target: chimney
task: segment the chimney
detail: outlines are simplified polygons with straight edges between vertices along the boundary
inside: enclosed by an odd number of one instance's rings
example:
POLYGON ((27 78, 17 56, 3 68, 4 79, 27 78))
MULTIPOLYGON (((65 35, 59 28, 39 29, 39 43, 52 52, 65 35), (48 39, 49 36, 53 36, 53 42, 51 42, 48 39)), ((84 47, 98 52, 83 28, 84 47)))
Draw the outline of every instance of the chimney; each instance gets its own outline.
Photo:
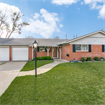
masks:
POLYGON ((76 37, 77 39, 77 34, 76 37))
POLYGON ((73 35, 73 40, 75 37, 75 35, 73 35))
POLYGON ((66 34, 66 38, 67 40, 67 36, 66 34))

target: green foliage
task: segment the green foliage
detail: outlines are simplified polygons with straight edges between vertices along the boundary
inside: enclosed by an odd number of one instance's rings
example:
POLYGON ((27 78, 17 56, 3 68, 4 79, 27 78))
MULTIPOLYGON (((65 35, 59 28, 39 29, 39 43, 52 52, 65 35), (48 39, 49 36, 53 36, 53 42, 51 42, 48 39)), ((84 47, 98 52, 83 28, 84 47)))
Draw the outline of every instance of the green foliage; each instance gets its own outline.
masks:
POLYGON ((99 57, 95 56, 94 59, 94 60, 99 61, 99 57))
POLYGON ((35 59, 39 60, 42 58, 38 57, 35 59))
POLYGON ((45 55, 44 60, 51 60, 51 57, 50 56, 46 56, 45 55))
POLYGON ((86 61, 86 57, 82 57, 81 60, 82 62, 86 61))
POLYGON ((45 60, 45 57, 43 56, 42 55, 41 60, 45 60))
MULTIPOLYGON (((50 60, 54 60, 50 58, 52 57, 48 56, 43 56, 41 57, 37 57, 36 60, 50 60)), ((35 59, 35 57, 34 57, 32 61, 34 61, 35 59)))
POLYGON ((91 57, 87 57, 87 61, 91 61, 93 59, 91 57))
POLYGON ((46 56, 47 61, 48 60, 51 60, 51 57, 50 56, 46 56))
POLYGON ((47 60, 47 56, 44 56, 44 60, 47 60))
POLYGON ((101 57, 99 58, 104 60, 104 57, 101 57))

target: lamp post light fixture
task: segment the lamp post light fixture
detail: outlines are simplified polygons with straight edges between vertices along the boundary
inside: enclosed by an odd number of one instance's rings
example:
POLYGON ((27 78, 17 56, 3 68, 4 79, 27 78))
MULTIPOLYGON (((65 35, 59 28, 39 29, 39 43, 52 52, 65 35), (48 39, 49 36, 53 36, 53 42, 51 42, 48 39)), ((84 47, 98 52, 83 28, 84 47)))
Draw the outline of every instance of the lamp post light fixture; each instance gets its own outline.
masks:
POLYGON ((35 80, 37 77, 37 68, 36 65, 37 67, 36 58, 36 50, 38 42, 37 44, 36 39, 33 44, 33 45, 35 49, 35 80))

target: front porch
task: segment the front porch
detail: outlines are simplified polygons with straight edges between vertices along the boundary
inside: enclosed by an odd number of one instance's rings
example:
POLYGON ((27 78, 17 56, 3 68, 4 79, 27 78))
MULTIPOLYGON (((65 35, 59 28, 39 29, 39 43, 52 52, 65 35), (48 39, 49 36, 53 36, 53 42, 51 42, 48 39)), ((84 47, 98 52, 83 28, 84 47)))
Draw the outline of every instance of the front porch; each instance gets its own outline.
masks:
MULTIPOLYGON (((52 58, 57 58, 61 59, 61 47, 51 47, 52 51, 52 58)), ((46 56, 49 56, 49 48, 47 51, 48 55, 46 56)))
MULTIPOLYGON (((55 47, 46 46, 48 47, 43 46, 39 46, 37 49, 37 57, 48 56, 49 56, 54 59, 55 58, 61 59, 61 47, 53 46, 55 47)), ((34 48, 32 53, 33 53, 32 56, 33 54, 33 58, 34 56, 34 48)))

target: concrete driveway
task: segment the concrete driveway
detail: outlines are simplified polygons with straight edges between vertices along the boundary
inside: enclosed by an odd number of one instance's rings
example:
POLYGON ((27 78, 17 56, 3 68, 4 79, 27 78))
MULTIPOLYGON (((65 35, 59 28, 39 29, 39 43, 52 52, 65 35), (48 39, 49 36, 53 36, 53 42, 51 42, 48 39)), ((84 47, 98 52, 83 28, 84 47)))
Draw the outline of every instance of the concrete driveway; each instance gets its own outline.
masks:
POLYGON ((0 61, 0 65, 4 63, 6 62, 0 61))
POLYGON ((21 69, 26 63, 27 62, 6 62, 5 64, 1 65, 0 66, 0 96, 3 94, 13 80, 18 74, 21 69))

